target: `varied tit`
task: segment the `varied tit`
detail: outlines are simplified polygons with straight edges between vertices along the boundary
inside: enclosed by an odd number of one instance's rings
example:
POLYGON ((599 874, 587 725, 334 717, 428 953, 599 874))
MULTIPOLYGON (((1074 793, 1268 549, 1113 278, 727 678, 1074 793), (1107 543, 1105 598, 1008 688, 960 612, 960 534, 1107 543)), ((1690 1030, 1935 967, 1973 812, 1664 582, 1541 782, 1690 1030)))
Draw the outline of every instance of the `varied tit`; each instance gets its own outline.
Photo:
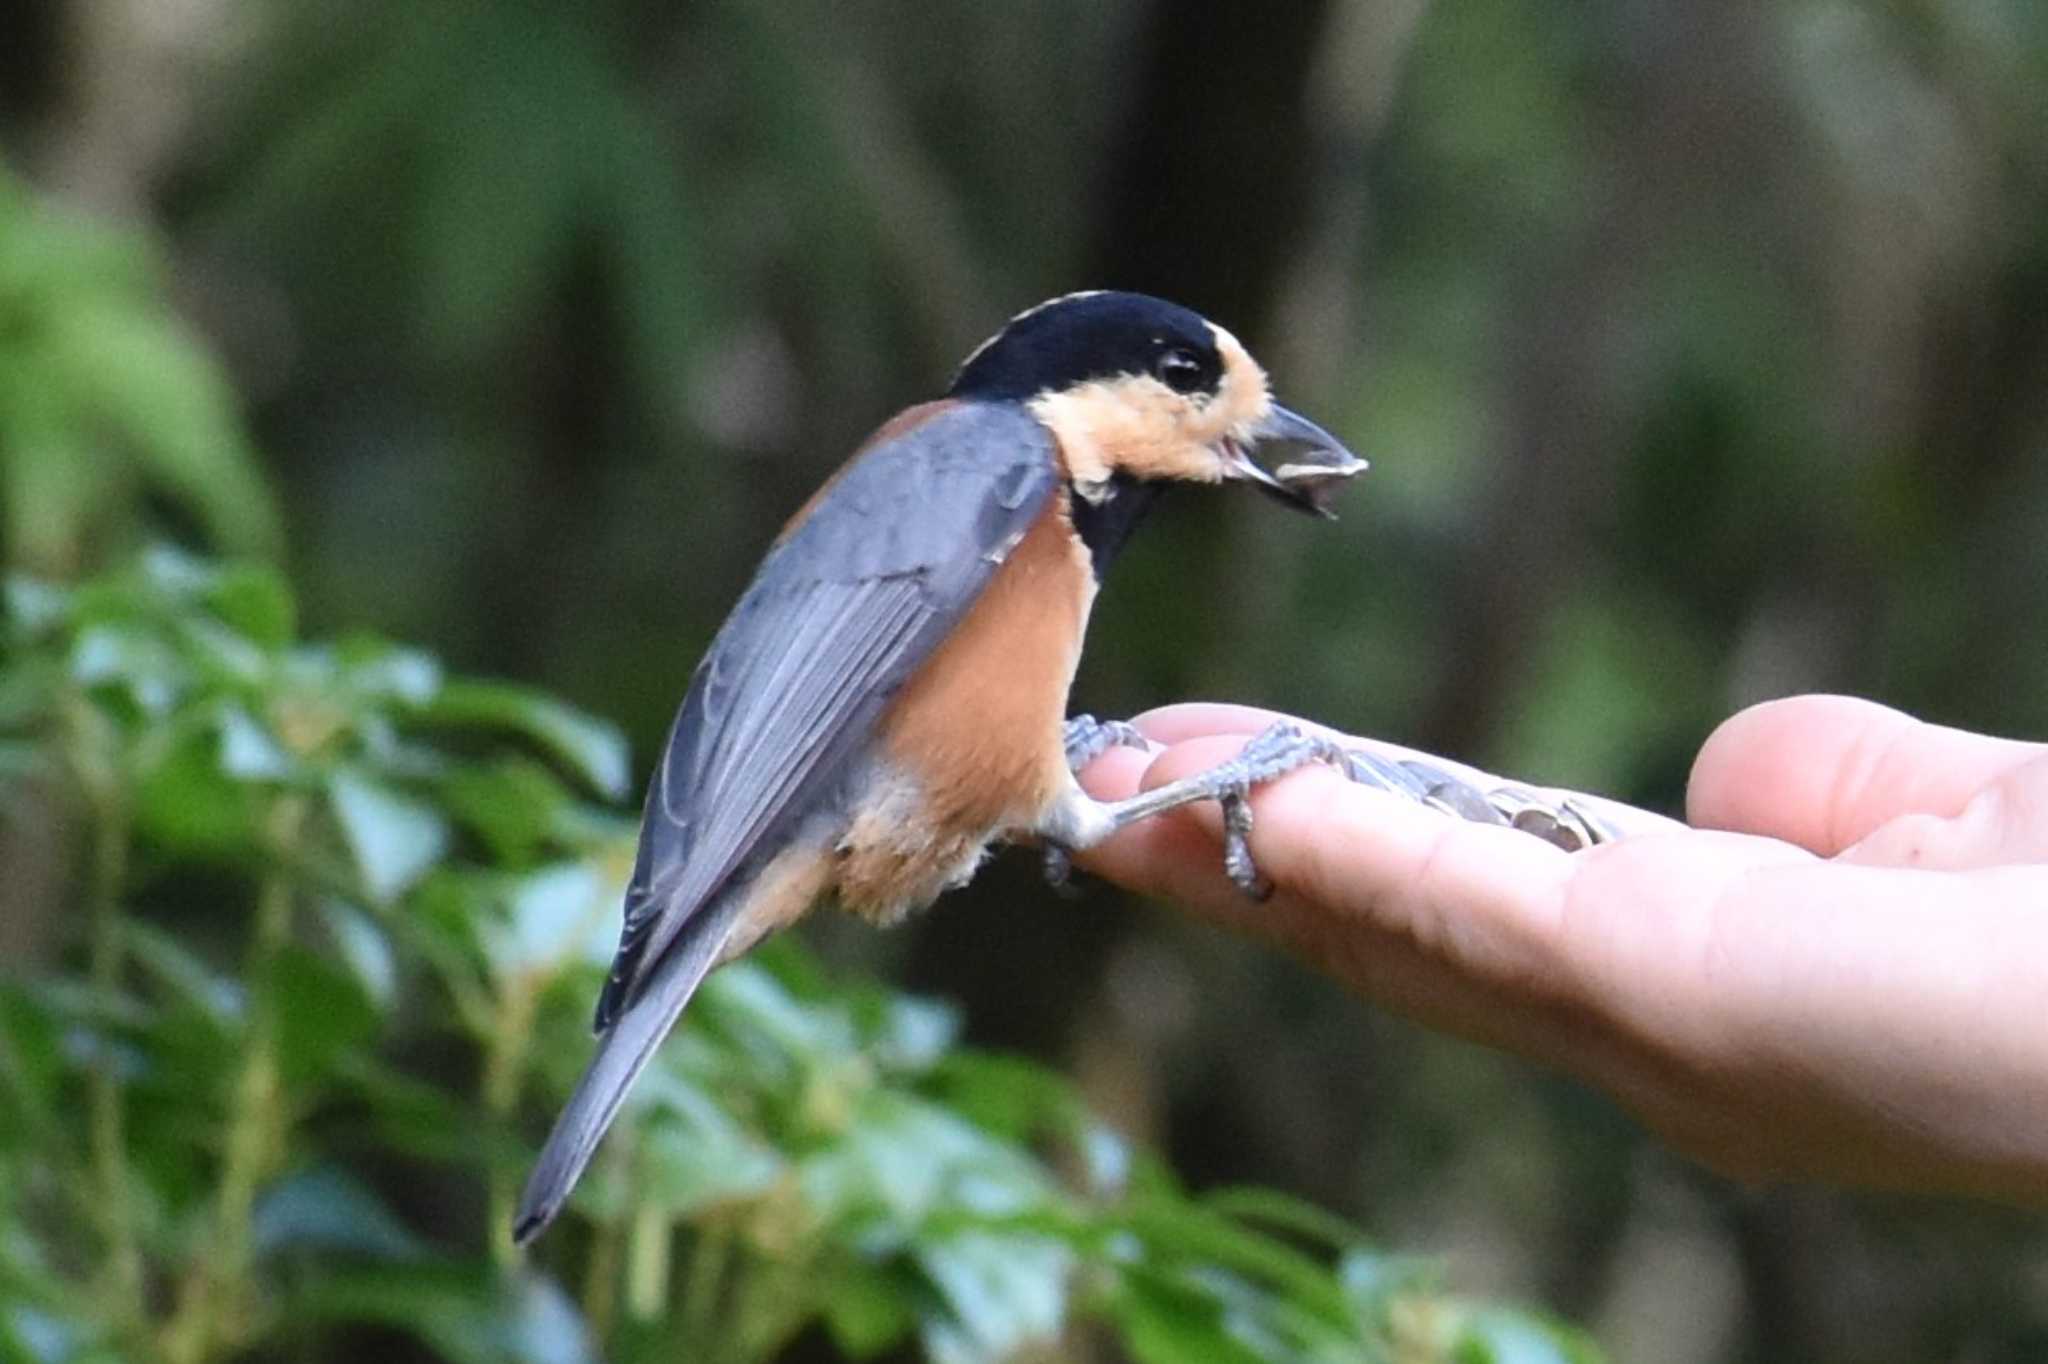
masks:
POLYGON ((1232 334, 1184 308, 1140 294, 1100 291, 1067 295, 1020 314, 967 358, 946 396, 890 419, 785 527, 696 670, 650 786, 617 958, 596 1007, 597 1052, 550 1135, 522 1198, 514 1235, 526 1242, 554 1218, 636 1078, 709 970, 826 901, 886 925, 968 880, 994 840, 1037 839, 1058 857, 1094 845, 1131 821, 1199 799, 1223 799, 1233 835, 1226 865, 1249 890, 1257 880, 1243 845, 1245 788, 1309 757, 1293 750, 1110 804, 1090 799, 1073 775, 1108 744, 1131 738, 1121 727, 1066 719, 1066 702, 1101 573, 1162 493, 1178 485, 1249 485, 1294 508, 1324 514, 1331 488, 1366 467, 1320 427, 1273 401, 1264 372, 1232 334), (1254 454, 1283 458, 1270 471, 1254 454))

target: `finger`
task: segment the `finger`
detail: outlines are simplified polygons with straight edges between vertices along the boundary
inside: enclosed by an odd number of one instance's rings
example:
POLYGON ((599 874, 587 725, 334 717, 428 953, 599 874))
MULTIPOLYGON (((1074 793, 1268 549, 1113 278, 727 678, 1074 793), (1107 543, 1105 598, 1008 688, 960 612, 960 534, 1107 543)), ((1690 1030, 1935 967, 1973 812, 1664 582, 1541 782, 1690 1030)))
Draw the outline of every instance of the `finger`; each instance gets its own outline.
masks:
POLYGON ((1904 814, 1881 825, 1841 853, 1841 860, 1858 864, 1938 870, 1965 870, 1979 867, 2048 862, 2048 756, 2024 763, 1989 782, 1955 817, 1926 814, 1904 814))
POLYGON ((1903 815, 1955 816, 1987 785, 2032 759, 2048 755, 2048 746, 1988 737, 1923 722, 1872 702, 1846 697, 1806 696, 1756 705, 1725 722, 1708 740, 1695 763, 1688 792, 1688 814, 1696 825, 1779 837, 1829 857, 1857 843, 1880 826, 1903 815))
POLYGON ((1225 703, 1191 702, 1171 705, 1150 710, 1134 717, 1132 723, 1155 742, 1170 745, 1205 736, 1222 734, 1251 735, 1261 732, 1276 722, 1285 721, 1313 731, 1334 732, 1298 718, 1256 707, 1225 703))
POLYGON ((1076 773, 1084 789, 1098 800, 1120 800, 1136 793, 1146 771, 1159 755, 1160 749, 1141 750, 1121 744, 1109 747, 1076 773))

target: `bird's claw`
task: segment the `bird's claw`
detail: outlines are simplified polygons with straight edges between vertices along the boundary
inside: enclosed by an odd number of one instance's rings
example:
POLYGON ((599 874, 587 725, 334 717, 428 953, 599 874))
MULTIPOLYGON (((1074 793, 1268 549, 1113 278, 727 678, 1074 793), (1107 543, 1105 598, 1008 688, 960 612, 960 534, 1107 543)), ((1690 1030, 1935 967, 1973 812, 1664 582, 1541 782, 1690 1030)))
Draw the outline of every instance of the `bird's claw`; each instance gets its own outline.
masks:
POLYGON ((1253 819, 1248 794, 1252 787, 1281 777, 1311 762, 1322 761, 1347 771, 1344 750, 1329 740, 1308 733, 1288 722, 1277 722, 1249 740, 1235 757, 1201 776, 1221 806, 1224 826, 1224 869, 1231 880, 1248 898, 1263 901, 1272 895, 1273 883, 1261 873, 1248 845, 1253 819))
POLYGON ((1070 897, 1077 896, 1079 892, 1073 881, 1074 870, 1072 850, 1063 844, 1047 840, 1042 846, 1042 872, 1047 883, 1056 893, 1070 897))
POLYGON ((1151 745, 1144 735, 1128 722, 1112 720, 1104 721, 1083 713, 1068 719, 1064 731, 1064 748, 1067 765, 1071 772, 1077 773, 1111 748, 1122 746, 1148 751, 1151 745))
POLYGON ((1516 828, 1571 853, 1614 840, 1619 833, 1578 801, 1567 795, 1552 796, 1518 784, 1506 783, 1485 790, 1417 759, 1390 760, 1363 750, 1346 749, 1345 771, 1355 781, 1413 799, 1418 803, 1465 820, 1516 828))
POLYGON ((1247 844, 1253 820, 1247 792, 1243 787, 1224 791, 1219 797, 1224 825, 1224 868, 1233 883, 1248 897, 1256 901, 1265 901, 1273 892, 1273 883, 1259 871, 1247 844))

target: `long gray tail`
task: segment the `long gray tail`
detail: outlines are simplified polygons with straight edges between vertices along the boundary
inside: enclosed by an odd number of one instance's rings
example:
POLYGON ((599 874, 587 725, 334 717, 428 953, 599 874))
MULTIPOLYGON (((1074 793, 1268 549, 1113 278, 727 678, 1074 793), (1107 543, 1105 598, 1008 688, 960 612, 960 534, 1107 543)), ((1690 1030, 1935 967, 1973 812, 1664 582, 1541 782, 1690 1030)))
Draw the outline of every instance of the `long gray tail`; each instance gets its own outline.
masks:
POLYGON ((514 1240, 523 1245, 531 1241, 553 1220, 584 1171, 635 1079, 643 1070, 711 967, 716 963, 744 897, 729 894, 708 905, 669 948, 636 998, 619 1013, 598 1041, 596 1053, 558 1117, 523 1192, 513 1227, 514 1240))

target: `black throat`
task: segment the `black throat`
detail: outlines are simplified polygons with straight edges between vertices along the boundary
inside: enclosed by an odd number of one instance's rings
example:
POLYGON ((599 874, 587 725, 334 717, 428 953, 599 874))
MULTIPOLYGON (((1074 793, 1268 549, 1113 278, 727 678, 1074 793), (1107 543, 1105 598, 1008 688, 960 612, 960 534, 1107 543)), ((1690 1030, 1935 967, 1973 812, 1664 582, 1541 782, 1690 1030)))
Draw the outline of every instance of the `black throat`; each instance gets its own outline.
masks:
POLYGON ((1166 488, 1164 482, 1140 480, 1119 472, 1109 479, 1107 494, 1098 501, 1091 501, 1076 492, 1070 492, 1070 515, 1076 532, 1090 552, 1094 574, 1098 582, 1102 580, 1110 563, 1121 549, 1134 529, 1152 508, 1166 488))

